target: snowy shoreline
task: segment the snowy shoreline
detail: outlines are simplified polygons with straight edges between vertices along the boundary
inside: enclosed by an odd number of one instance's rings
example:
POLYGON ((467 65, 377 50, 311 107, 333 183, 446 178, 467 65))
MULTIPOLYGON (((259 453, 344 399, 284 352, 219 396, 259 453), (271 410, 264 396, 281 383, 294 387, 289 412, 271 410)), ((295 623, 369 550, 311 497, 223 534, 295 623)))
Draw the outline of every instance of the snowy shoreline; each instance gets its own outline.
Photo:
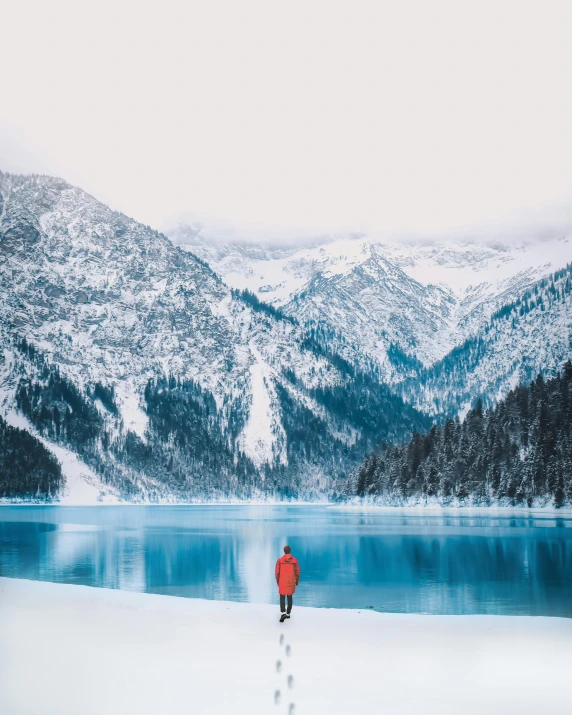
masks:
POLYGON ((572 619, 489 616, 431 616, 295 607, 292 619, 280 625, 277 606, 188 599, 68 585, 0 578, 0 711, 5 715, 113 715, 117 713, 223 715, 286 714, 293 702, 295 715, 376 715, 385 712, 395 715, 481 715, 541 713, 556 715, 568 714, 572 695, 569 667, 572 660, 572 619))
POLYGON ((366 503, 361 504, 320 501, 282 501, 262 500, 254 501, 236 500, 192 502, 175 501, 151 502, 105 501, 71 503, 63 501, 31 501, 0 499, 0 507, 44 507, 48 508, 59 507, 65 508, 112 507, 217 507, 230 506, 265 507, 275 506, 290 507, 320 507, 333 510, 354 512, 393 513, 403 512, 424 514, 461 515, 484 514, 529 516, 540 515, 560 516, 565 518, 572 517, 572 507, 555 507, 551 505, 530 507, 524 506, 483 505, 449 506, 435 504, 419 505, 386 505, 366 503))

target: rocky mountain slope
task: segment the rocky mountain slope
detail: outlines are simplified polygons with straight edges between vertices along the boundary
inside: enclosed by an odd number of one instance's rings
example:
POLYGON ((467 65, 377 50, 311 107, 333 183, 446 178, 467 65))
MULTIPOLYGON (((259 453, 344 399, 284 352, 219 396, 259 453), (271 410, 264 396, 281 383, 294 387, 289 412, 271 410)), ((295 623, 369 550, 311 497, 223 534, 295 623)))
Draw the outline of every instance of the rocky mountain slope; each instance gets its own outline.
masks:
POLYGON ((297 246, 218 242, 195 227, 178 227, 171 232, 180 247, 158 232, 106 207, 88 194, 56 178, 0 175, 0 414, 11 425, 30 430, 55 456, 64 454, 63 480, 88 478, 87 489, 113 498, 154 499, 293 497, 320 498, 330 492, 379 440, 398 440, 429 425, 429 416, 464 414, 479 396, 492 405, 518 383, 541 371, 550 376, 572 353, 571 271, 568 267, 572 243, 565 235, 506 245, 437 243, 432 245, 382 243, 363 236, 312 238, 297 246))
POLYGON ((510 336, 505 323, 502 339, 492 340, 500 324, 494 317, 498 311, 517 301, 553 272, 572 262, 572 235, 555 231, 539 238, 505 243, 483 242, 387 243, 363 236, 325 240, 321 245, 283 248, 238 242, 217 243, 199 227, 182 223, 170 229, 170 236, 187 250, 202 256, 229 285, 240 287, 248 285, 260 297, 310 325, 318 325, 331 332, 337 351, 345 350, 334 338, 339 335, 355 352, 353 358, 362 364, 376 364, 383 381, 398 388, 407 399, 430 413, 462 408, 471 393, 490 401, 502 396, 515 381, 533 375, 538 368, 552 370, 568 355, 568 303, 561 303, 556 323, 545 311, 532 310, 510 336), (487 333, 481 372, 458 381, 432 378, 434 371, 466 369, 454 362, 465 342, 487 333), (491 332, 490 321, 497 327, 491 332))
POLYGON ((75 449, 109 484, 136 498, 165 495, 315 495, 327 492, 333 476, 342 475, 380 435, 393 439, 425 424, 427 420, 381 385, 375 371, 348 362, 330 343, 325 334, 309 330, 290 315, 260 303, 253 295, 230 290, 203 260, 176 247, 161 234, 107 207, 81 190, 51 177, 0 175, 0 403, 5 416, 16 408, 47 438, 75 449))
POLYGON ((441 415, 465 414, 479 396, 487 406, 494 404, 520 383, 527 383, 541 373, 547 376, 555 375, 560 366, 572 356, 572 263, 565 268, 539 281, 498 310, 471 336, 442 359, 430 367, 419 371, 417 375, 402 382, 397 389, 407 400, 427 413, 441 415))

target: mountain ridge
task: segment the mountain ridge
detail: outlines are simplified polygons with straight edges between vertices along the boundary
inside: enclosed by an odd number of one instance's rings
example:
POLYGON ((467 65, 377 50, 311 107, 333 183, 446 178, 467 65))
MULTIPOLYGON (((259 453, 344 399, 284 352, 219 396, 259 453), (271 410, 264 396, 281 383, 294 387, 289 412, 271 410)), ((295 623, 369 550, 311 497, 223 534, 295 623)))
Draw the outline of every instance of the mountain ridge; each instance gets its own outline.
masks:
MULTIPOLYGON (((572 260, 572 236, 557 230, 534 241, 529 239, 505 244, 492 241, 482 245, 467 241, 456 244, 449 241, 413 244, 383 243, 363 236, 330 241, 319 247, 291 247, 287 255, 268 246, 265 253, 260 245, 251 256, 228 245, 212 249, 185 247, 202 255, 230 286, 248 285, 256 295, 311 325, 321 324, 343 336, 358 362, 376 364, 380 371, 381 379, 420 408, 435 415, 435 405, 413 395, 415 381, 422 381, 430 372, 459 352, 460 347, 486 330, 495 313, 519 299, 527 291, 572 260)), ((548 361, 547 369, 552 370, 565 356, 555 343, 555 358, 548 361)), ((524 352, 534 352, 527 336, 522 336, 524 352)), ((555 338, 544 330, 544 336, 549 347, 555 338)), ((481 395, 487 400, 493 396, 479 392, 474 397, 481 395)), ((178 235, 176 229, 171 236, 176 243, 178 235)), ((537 361, 534 369, 543 368, 537 361)))
POLYGON ((175 247, 167 237, 109 208, 76 187, 50 177, 17 177, 0 173, 2 205, 0 224, 2 363, 0 394, 4 412, 16 405, 45 436, 84 448, 88 466, 100 470, 111 485, 137 497, 138 481, 147 495, 168 487, 183 497, 190 492, 235 489, 246 495, 272 491, 297 495, 323 493, 329 483, 350 467, 379 431, 399 435, 423 423, 425 419, 364 371, 353 371, 322 341, 282 313, 231 291, 203 260, 175 247), (293 449, 285 425, 294 433, 297 428, 287 413, 286 404, 308 425, 311 436, 293 449), (164 425, 145 396, 180 413, 182 422, 162 431, 164 425), (204 450, 191 453, 182 448, 199 438, 216 443, 222 434, 221 450, 211 458, 204 450), (351 414, 340 411, 339 394, 353 405, 351 414), (368 399, 378 407, 365 419, 368 399), (363 398, 353 400, 352 391, 361 389, 363 398), (93 434, 83 427, 89 422, 97 427, 93 434), (236 472, 244 474, 244 483, 236 483, 236 472), (197 477, 204 466, 206 474, 204 481, 197 477), (106 410, 105 400, 117 410, 106 410), (146 475, 145 459, 152 473, 146 475))
POLYGON ((225 265, 240 269, 243 288, 217 273, 218 261, 182 249, 161 233, 107 207, 82 190, 54 177, 0 175, 0 414, 21 414, 45 442, 74 450, 101 483, 100 492, 137 500, 208 498, 322 498, 331 495, 368 450, 381 440, 394 441, 428 427, 430 414, 439 419, 469 410, 478 397, 491 406, 517 383, 540 370, 550 377, 572 352, 571 268, 546 272, 567 257, 572 245, 567 237, 550 238, 521 255, 504 246, 446 245, 399 246, 373 243, 363 236, 328 237, 325 243, 305 247, 241 249, 241 264, 234 247, 223 249, 225 265), (256 281, 283 277, 282 285, 256 281), (259 268, 271 264, 268 276, 259 268))

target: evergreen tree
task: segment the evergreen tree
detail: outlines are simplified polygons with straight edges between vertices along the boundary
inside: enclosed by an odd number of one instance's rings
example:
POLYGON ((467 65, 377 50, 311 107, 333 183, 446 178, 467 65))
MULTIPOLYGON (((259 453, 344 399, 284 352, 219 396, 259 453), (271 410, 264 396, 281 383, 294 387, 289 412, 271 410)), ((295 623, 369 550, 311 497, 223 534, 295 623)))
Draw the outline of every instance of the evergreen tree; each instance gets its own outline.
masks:
POLYGON ((438 499, 445 504, 455 497, 459 502, 520 504, 551 503, 558 507, 572 503, 572 363, 567 362, 556 377, 547 381, 540 375, 529 385, 519 385, 493 408, 485 410, 482 401, 478 399, 474 409, 468 412, 462 423, 457 419, 448 419, 442 424, 433 426, 425 436, 415 433, 408 443, 386 447, 377 453, 373 462, 369 457, 357 471, 362 477, 357 495, 364 496, 365 477, 367 473, 368 493, 389 502, 402 503, 404 499, 438 499))
POLYGON ((28 432, 8 425, 0 416, 0 498, 45 499, 50 500, 58 495, 64 481, 59 462, 44 446, 41 442, 28 432))

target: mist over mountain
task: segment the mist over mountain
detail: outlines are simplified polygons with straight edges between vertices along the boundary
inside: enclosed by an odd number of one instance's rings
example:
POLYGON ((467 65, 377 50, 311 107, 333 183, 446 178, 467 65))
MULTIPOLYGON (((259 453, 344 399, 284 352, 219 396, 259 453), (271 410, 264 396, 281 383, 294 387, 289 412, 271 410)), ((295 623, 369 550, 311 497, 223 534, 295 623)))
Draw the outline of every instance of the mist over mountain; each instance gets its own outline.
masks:
POLYGON ((268 248, 303 248, 314 247, 342 239, 354 239, 367 238, 371 243, 404 246, 424 246, 449 244, 477 244, 483 246, 508 248, 513 244, 522 245, 560 238, 572 234, 572 203, 563 201, 523 208, 517 213, 486 222, 420 231, 406 228, 406 219, 401 229, 382 229, 365 225, 314 228, 289 225, 266 224, 259 221, 247 222, 221 218, 202 211, 181 211, 160 222, 159 229, 178 245, 195 242, 212 246, 230 244, 249 246, 259 245, 268 248))

